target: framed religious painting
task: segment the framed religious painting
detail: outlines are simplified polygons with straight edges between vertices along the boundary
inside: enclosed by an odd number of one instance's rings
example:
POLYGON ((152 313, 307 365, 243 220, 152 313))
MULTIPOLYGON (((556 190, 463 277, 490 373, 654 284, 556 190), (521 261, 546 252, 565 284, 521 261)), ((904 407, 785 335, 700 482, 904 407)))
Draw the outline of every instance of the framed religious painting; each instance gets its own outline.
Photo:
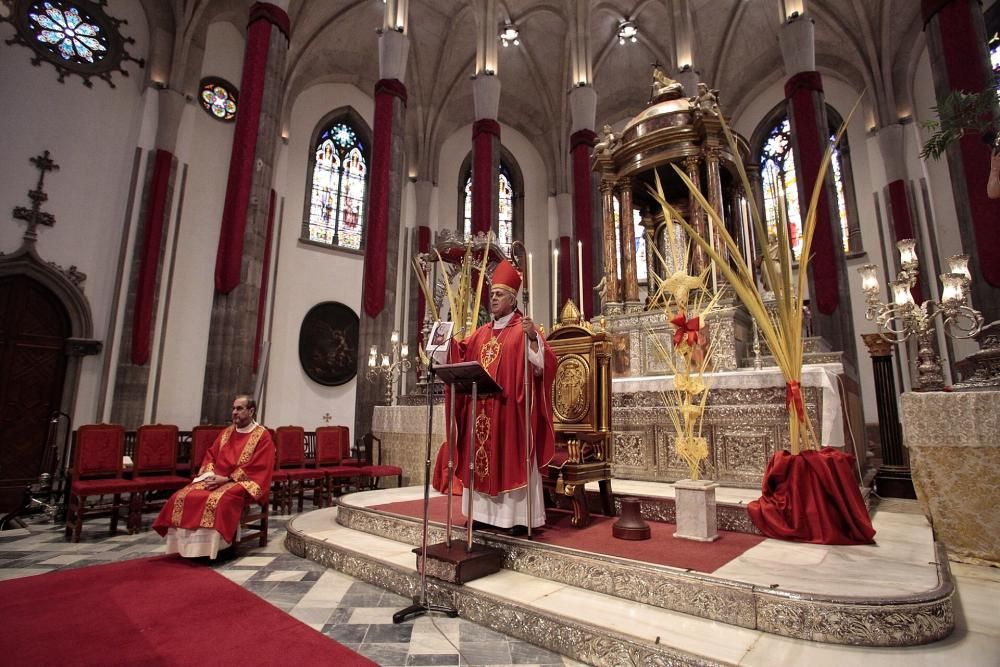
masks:
POLYGON ((325 386, 337 386, 347 383, 355 377, 358 365, 359 317, 350 307, 338 302, 329 301, 317 304, 310 309, 302 321, 299 338, 299 359, 304 372, 312 381, 325 386))

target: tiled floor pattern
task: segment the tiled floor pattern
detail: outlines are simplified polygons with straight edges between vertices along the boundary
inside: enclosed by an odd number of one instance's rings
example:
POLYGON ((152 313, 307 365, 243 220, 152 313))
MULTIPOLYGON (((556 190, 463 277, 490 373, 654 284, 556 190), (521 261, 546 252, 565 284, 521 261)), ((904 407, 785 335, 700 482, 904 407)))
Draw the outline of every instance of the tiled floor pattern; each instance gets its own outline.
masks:
MULTIPOLYGON (((410 600, 286 552, 283 545, 287 517, 272 517, 269 544, 263 548, 242 547, 237 558, 230 561, 206 565, 296 618, 383 666, 421 665, 580 665, 575 661, 458 618, 452 620, 439 614, 419 617, 394 626, 391 614, 409 605, 410 600)), ((61 527, 46 523, 29 524, 28 528, 0 532, 0 580, 157 555, 164 551, 163 540, 148 528, 153 516, 147 516, 146 531, 135 535, 108 536, 106 519, 85 523, 80 543, 67 543, 61 527)))

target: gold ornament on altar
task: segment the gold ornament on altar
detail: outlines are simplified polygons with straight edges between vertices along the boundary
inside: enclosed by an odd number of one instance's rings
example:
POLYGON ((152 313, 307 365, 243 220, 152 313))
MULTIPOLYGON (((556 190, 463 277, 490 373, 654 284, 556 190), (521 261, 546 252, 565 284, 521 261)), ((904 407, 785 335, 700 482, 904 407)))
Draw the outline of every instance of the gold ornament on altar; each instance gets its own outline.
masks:
POLYGON ((569 354, 560 358, 558 364, 553 385, 553 410, 561 423, 577 423, 588 414, 590 401, 587 381, 590 376, 589 366, 585 358, 577 354, 569 354))

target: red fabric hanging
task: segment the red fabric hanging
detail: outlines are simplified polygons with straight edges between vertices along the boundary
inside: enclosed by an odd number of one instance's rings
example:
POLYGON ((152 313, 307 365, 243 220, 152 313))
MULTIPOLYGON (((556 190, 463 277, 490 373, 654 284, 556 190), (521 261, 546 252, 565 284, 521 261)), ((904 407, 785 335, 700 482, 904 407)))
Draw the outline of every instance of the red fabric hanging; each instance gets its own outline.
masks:
POLYGON ((492 203, 498 177, 494 169, 493 142, 494 136, 499 143, 501 131, 499 123, 493 119, 480 119, 473 124, 473 158, 472 213, 472 233, 487 232, 492 229, 493 217, 492 203))
POLYGON ((269 268, 272 249, 273 228, 276 200, 276 192, 272 188, 270 192, 267 226, 263 258, 259 293, 253 363, 253 370, 255 374, 258 370, 261 352, 261 348, 266 309, 269 275, 269 268))
MULTIPOLYGON (((789 104, 792 130, 796 138, 796 159, 801 167, 802 183, 799 191, 803 220, 816 183, 821 162, 828 142, 825 133, 821 135, 817 120, 820 116, 814 93, 823 93, 822 80, 819 72, 799 72, 789 78, 785 85, 786 98, 789 104)), ((823 188, 817 206, 816 227, 812 241, 810 267, 812 271, 818 310, 824 314, 832 314, 839 306, 839 298, 836 257, 833 244, 841 238, 839 223, 834 230, 830 216, 826 188, 823 188)))
POLYGON ((399 97, 406 104, 406 88, 400 81, 393 79, 382 79, 376 83, 375 92, 374 131, 369 198, 369 216, 365 242, 364 287, 363 305, 366 314, 374 319, 384 309, 388 248, 388 220, 393 130, 393 115, 395 99, 399 97))
MULTIPOLYGON (((898 179, 888 184, 893 226, 896 240, 915 238, 904 180, 898 179)), ((912 289, 913 296, 918 304, 923 302, 922 291, 918 275, 917 282, 912 289)))
POLYGON ((776 452, 770 459, 763 478, 761 498, 748 504, 747 511, 753 523, 763 535, 777 539, 832 545, 865 544, 873 543, 874 530, 856 481, 853 456, 833 448, 825 447, 819 450, 808 450, 794 456, 787 450, 776 452))
POLYGON ((245 233, 262 103, 268 48, 273 22, 283 16, 286 36, 288 22, 287 15, 278 7, 264 3, 257 3, 251 8, 240 89, 240 104, 236 119, 215 271, 215 288, 218 293, 228 294, 240 283, 245 233))
POLYGON ((593 197, 590 158, 596 135, 592 130, 582 129, 572 134, 570 139, 573 176, 574 227, 576 239, 583 241, 583 303, 581 307, 584 313, 594 316, 593 266, 593 216, 592 207, 593 197))
MULTIPOLYGON (((971 92, 981 91, 991 80, 981 53, 982 43, 974 28, 971 12, 980 12, 979 2, 970 5, 970 0, 955 0, 945 3, 925 1, 923 7, 925 21, 938 17, 942 52, 950 89, 971 92)), ((996 243, 996 222, 1000 217, 1000 200, 990 200, 985 192, 990 170, 991 147, 983 142, 980 134, 969 132, 960 140, 959 147, 967 189, 970 215, 976 241, 976 255, 973 260, 988 283, 994 287, 1000 287, 1000 243, 996 243)))
POLYGON ((173 155, 168 150, 156 149, 147 202, 147 213, 144 230, 144 235, 136 286, 136 295, 133 312, 133 322, 131 352, 131 363, 141 366, 147 364, 150 360, 156 285, 166 217, 168 188, 173 155))

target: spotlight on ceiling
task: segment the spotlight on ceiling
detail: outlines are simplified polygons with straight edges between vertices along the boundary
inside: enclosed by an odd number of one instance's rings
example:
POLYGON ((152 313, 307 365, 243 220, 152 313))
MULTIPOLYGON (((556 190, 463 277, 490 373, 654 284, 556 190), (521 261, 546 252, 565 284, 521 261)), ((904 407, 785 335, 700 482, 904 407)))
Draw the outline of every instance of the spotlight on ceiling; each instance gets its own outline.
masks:
POLYGON ((637 42, 637 38, 638 30, 634 22, 635 21, 623 19, 619 24, 617 33, 619 41, 619 44, 624 45, 628 41, 633 43, 637 42))
POLYGON ((519 32, 515 24, 507 23, 499 34, 499 38, 505 48, 512 44, 517 47, 520 44, 519 39, 519 32))

